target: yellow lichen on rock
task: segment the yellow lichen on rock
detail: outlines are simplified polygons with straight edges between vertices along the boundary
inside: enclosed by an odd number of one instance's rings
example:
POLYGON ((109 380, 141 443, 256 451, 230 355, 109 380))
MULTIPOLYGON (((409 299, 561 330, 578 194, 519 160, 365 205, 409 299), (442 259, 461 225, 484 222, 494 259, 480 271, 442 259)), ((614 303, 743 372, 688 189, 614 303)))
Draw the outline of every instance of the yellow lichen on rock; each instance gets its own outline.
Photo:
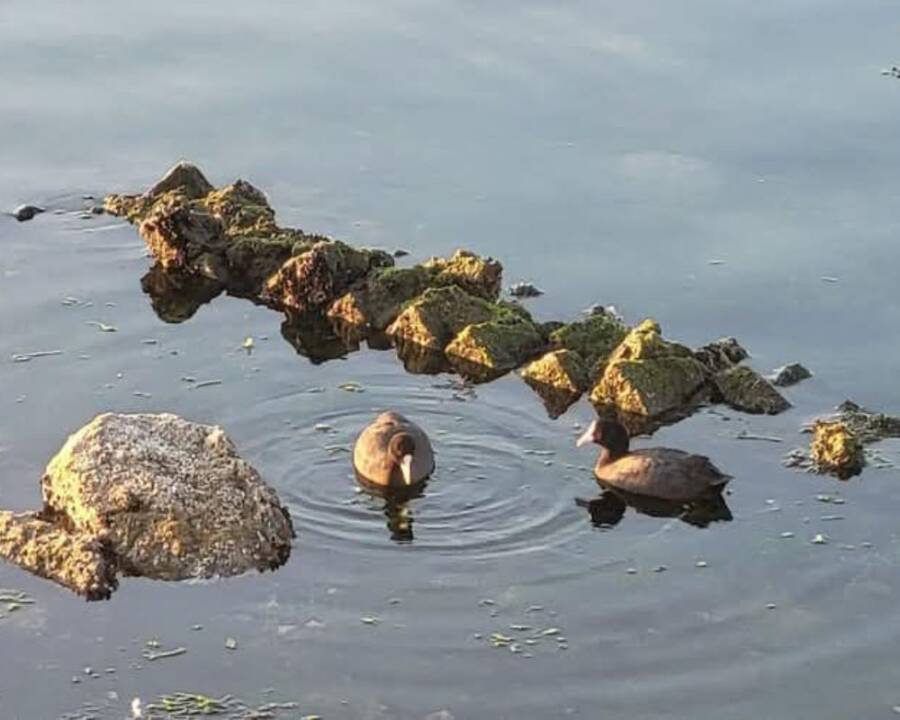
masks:
POLYGON ((843 479, 859 474, 865 465, 865 457, 862 443, 847 425, 840 421, 817 421, 812 429, 814 433, 810 449, 810 458, 818 471, 834 474, 843 479))

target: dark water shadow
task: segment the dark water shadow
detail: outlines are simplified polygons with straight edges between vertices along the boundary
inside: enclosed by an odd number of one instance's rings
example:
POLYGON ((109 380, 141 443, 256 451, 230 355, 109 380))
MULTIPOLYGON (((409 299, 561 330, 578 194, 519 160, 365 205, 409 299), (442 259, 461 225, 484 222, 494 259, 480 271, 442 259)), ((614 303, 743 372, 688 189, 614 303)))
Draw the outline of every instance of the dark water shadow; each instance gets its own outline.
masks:
POLYGON ((390 538, 393 542, 404 544, 413 542, 415 517, 410 503, 414 500, 423 497, 428 483, 428 479, 410 486, 397 486, 385 487, 370 482, 355 472, 359 484, 370 497, 383 501, 383 512, 386 522, 386 528, 390 538))
POLYGON ((608 489, 603 491, 599 497, 588 499, 577 498, 574 503, 588 511, 593 525, 600 528, 613 528, 621 522, 629 507, 639 514, 659 518, 676 518, 689 525, 699 528, 706 528, 716 522, 731 522, 734 518, 722 494, 684 502, 676 502, 655 497, 638 495, 617 490, 608 489))

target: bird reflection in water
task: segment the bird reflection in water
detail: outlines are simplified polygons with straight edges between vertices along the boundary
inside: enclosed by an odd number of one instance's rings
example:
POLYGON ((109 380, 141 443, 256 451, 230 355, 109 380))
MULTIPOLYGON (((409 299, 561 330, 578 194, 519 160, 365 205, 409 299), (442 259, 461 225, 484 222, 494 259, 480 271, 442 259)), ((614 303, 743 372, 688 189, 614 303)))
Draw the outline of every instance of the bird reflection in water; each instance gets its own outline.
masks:
POLYGON ((414 539, 413 527, 415 520, 411 502, 423 496, 427 485, 427 481, 408 487, 397 487, 393 486, 389 488, 366 481, 357 472, 357 480, 365 492, 372 498, 383 501, 383 511, 386 521, 386 526, 391 540, 397 543, 411 543, 414 539))
POLYGON ((689 525, 699 528, 705 528, 715 522, 729 522, 734 518, 723 496, 719 494, 690 501, 673 501, 647 496, 637 495, 617 490, 605 489, 599 497, 588 499, 576 498, 576 505, 587 510, 594 525, 601 528, 610 528, 616 526, 623 518, 629 506, 639 514, 662 518, 676 518, 689 525))

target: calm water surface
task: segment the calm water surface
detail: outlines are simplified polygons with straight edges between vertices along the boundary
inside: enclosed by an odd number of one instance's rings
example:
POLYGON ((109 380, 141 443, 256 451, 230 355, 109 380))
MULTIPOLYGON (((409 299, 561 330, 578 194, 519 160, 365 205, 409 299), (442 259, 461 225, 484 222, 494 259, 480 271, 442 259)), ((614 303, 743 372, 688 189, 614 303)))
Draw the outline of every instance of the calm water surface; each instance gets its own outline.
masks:
POLYGON ((178 690, 237 695, 254 704, 283 698, 325 718, 421 718, 444 708, 458 718, 889 718, 900 701, 897 511, 900 507, 900 472, 873 469, 846 485, 784 470, 781 455, 804 440, 798 427, 845 398, 900 414, 897 269, 900 82, 878 72, 899 59, 900 15, 892 2, 666 3, 410 2, 211 3, 30 3, 6 0, 0 7, 0 208, 36 201, 56 210, 23 225, 0 217, 0 505, 18 510, 37 506, 42 468, 68 435, 100 411, 168 411, 223 425, 290 507, 299 532, 292 559, 280 572, 211 583, 167 584, 127 579, 110 602, 89 604, 7 565, 0 565, 0 586, 28 591, 37 604, 1 620, 0 717, 26 720, 54 718, 93 703, 100 718, 126 718, 129 701, 178 690), (707 454, 736 477, 728 502, 735 520, 702 529, 629 511, 613 529, 597 530, 573 499, 592 496, 591 453, 573 449, 574 425, 592 417, 585 401, 554 422, 520 379, 508 376, 459 401, 444 377, 408 376, 390 352, 361 351, 344 360, 314 366, 281 339, 277 313, 220 297, 181 326, 160 322, 139 287, 149 263, 135 230, 109 218, 79 219, 82 194, 143 188, 181 157, 194 159, 220 184, 244 176, 268 192, 282 222, 360 243, 409 249, 413 261, 464 246, 502 258, 508 280, 531 279, 547 292, 529 305, 540 318, 572 317, 592 302, 615 303, 631 322, 652 314, 672 337, 694 344, 732 333, 751 349, 758 370, 801 359, 817 376, 787 393, 795 409, 774 419, 706 412, 657 434, 655 441, 707 454), (424 497, 392 512, 356 491, 342 451, 371 414, 387 406, 411 414, 431 430, 440 466, 424 497), (490 632, 529 636, 509 625, 560 630, 518 654, 489 646, 490 632), (149 664, 140 657, 150 639, 188 654, 149 664), (9 354, 57 348, 64 354, 13 365, 9 354), (783 438, 781 444, 737 441, 740 429, 783 438), (183 376, 223 383, 193 390, 183 376), (258 341, 251 356, 237 349, 247 335, 258 341), (823 492, 845 500, 839 507, 816 500, 823 492), (364 394, 339 390, 348 380, 363 384, 364 394), (100 333, 91 321, 113 324, 118 333, 100 333))

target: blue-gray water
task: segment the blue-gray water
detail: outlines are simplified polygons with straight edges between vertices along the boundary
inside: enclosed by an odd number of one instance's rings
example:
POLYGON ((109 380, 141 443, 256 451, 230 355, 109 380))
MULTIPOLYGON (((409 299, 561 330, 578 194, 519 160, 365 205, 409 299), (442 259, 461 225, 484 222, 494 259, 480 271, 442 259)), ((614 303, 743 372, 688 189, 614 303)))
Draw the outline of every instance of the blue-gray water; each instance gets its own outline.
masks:
POLYGON ((29 3, 7 0, 0 9, 0 209, 34 201, 58 209, 26 224, 0 218, 0 503, 19 510, 38 505, 42 467, 71 432, 102 410, 164 410, 223 425, 290 506, 299 532, 291 562, 278 573, 181 586, 126 579, 111 602, 89 604, 7 565, 0 565, 0 586, 26 590, 37 603, 1 620, 0 717, 48 719, 96 702, 103 717, 123 718, 131 700, 178 690, 300 701, 302 712, 327 718, 420 718, 444 708, 458 718, 888 718, 900 701, 897 510, 900 506, 900 472, 873 469, 847 484, 784 470, 780 455, 805 441, 798 427, 846 397, 900 414, 897 269, 900 82, 879 72, 899 59, 900 14, 891 2, 493 3, 448 2, 184 3, 29 3), (707 454, 736 477, 728 502, 736 519, 704 529, 629 512, 615 529, 596 531, 572 500, 592 495, 591 454, 572 448, 573 424, 591 418, 585 401, 554 422, 515 376, 478 388, 477 398, 460 403, 438 378, 407 375, 391 353, 365 352, 313 367, 280 338, 278 315, 236 299, 219 298, 184 325, 163 325, 139 289, 148 261, 134 229, 107 218, 79 219, 82 194, 141 189, 182 156, 198 162, 218 184, 243 176, 268 192, 281 222, 359 243, 409 249, 415 260, 464 246, 502 259, 508 280, 532 279, 547 295, 528 304, 540 318, 573 317, 593 302, 614 303, 632 322, 653 315, 671 337, 695 344, 733 333, 749 348, 760 371, 801 359, 817 376, 787 393, 796 408, 775 419, 705 413, 654 436, 655 441, 707 454), (407 411, 431 429, 440 468, 425 497, 411 503, 414 541, 393 543, 380 507, 355 493, 346 458, 323 448, 348 442, 377 407, 407 411), (491 647, 484 638, 515 623, 561 630, 567 650, 551 635, 521 655, 491 647), (151 663, 140 661, 144 642, 155 638, 188 654, 151 663), (64 354, 15 365, 4 359, 13 353, 59 349, 64 354), (741 428, 785 439, 779 444, 735 440, 741 428), (223 384, 191 391, 181 377, 223 380, 223 384), (252 356, 237 350, 246 335, 258 339, 252 356), (363 383, 362 395, 337 389, 346 380, 363 383), (119 332, 99 333, 90 321, 113 323, 119 332), (843 497, 841 506, 818 502, 819 493, 843 497), (313 429, 321 421, 337 428, 332 436, 313 429), (93 304, 63 305, 68 295, 93 304))

